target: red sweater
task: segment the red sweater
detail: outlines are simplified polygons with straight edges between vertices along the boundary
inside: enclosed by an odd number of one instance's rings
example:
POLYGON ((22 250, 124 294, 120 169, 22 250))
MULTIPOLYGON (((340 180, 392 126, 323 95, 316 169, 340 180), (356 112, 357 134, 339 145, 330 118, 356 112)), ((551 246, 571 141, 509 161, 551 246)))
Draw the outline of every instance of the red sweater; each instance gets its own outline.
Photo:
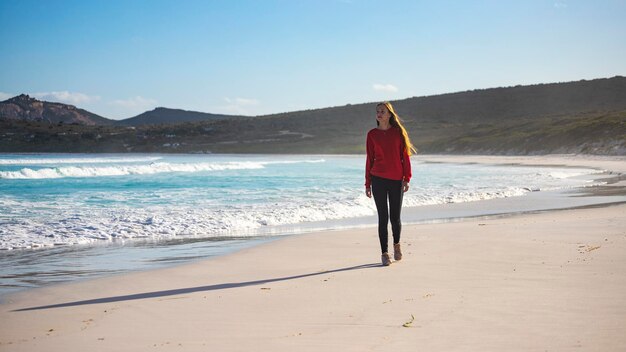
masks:
POLYGON ((365 186, 370 188, 371 182, 371 175, 392 180, 402 180, 408 183, 412 175, 410 160, 404 141, 402 134, 399 128, 392 127, 385 131, 375 128, 368 132, 366 145, 367 153, 365 176, 365 186))

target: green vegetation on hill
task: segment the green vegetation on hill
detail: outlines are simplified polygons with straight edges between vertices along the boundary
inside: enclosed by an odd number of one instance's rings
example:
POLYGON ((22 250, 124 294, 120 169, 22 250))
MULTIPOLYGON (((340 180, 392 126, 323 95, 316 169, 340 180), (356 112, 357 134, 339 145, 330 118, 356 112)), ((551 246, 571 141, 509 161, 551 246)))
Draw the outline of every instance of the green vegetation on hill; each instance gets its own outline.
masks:
POLYGON ((591 113, 580 116, 571 116, 549 117, 534 119, 526 119, 500 124, 481 124, 465 125, 466 131, 455 135, 450 133, 448 138, 440 138, 424 144, 424 150, 432 152, 489 154, 525 154, 570 153, 619 155, 626 154, 626 110, 618 112, 604 113, 591 113))
MULTIPOLYGON (((354 126, 338 116, 335 124, 318 124, 302 126, 297 120, 254 118, 168 125, 149 125, 137 127, 68 125, 62 124, 52 125, 40 122, 12 122, 0 121, 0 152, 123 152, 210 153, 364 153, 365 133, 375 125, 369 118, 365 120, 364 126, 354 126)), ((487 154, 521 154, 576 153, 626 155, 626 110, 617 112, 603 113, 592 113, 576 116, 556 116, 537 119, 521 119, 504 123, 459 123, 407 120, 406 125, 410 130, 415 146, 424 153, 487 154)))

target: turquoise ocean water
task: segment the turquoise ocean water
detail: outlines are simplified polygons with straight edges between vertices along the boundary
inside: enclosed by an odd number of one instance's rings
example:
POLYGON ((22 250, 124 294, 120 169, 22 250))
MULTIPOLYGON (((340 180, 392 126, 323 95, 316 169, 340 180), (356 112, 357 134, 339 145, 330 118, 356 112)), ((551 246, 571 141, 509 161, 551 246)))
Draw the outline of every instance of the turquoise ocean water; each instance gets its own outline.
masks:
MULTIPOLYGON (((332 228, 333 221, 341 220, 355 226, 369 225, 375 212, 373 201, 364 196, 364 156, 294 155, 166 155, 144 154, 0 154, 0 290, 39 286, 49 283, 143 268, 145 263, 169 264, 206 257, 305 230, 308 224, 315 223, 317 229, 332 228)), ((534 191, 559 190, 592 185, 589 176, 600 171, 581 168, 422 163, 414 160, 412 188, 404 197, 404 207, 412 209, 435 204, 462 203, 488 199, 522 196, 534 191)))

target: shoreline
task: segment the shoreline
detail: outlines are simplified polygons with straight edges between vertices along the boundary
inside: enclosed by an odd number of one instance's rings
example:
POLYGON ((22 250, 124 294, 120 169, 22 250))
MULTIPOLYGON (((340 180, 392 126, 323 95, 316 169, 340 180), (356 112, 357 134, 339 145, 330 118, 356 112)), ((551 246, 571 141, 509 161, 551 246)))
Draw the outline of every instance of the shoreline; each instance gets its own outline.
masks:
MULTIPOLYGON (((605 171, 591 178, 595 181, 607 182, 605 185, 550 191, 531 192, 520 196, 497 198, 468 202, 426 205, 416 207, 403 207, 402 220, 403 224, 441 223, 458 221, 480 217, 502 216, 559 210, 611 205, 626 202, 626 156, 605 156, 562 154, 539 156, 502 156, 480 155, 418 155, 411 157, 419 162, 434 163, 482 164, 522 166, 588 168, 605 171), (577 197, 589 197, 585 200, 576 200, 577 197), (435 217, 424 213, 439 214, 435 217), (548 207, 545 203, 552 203, 548 207)), ((377 226, 376 214, 365 217, 322 221, 340 230, 359 229, 377 226), (368 225, 353 225, 366 222, 368 225)), ((280 228, 289 228, 295 235, 319 231, 330 231, 329 227, 312 223, 285 225, 280 228)))
MULTIPOLYGON (((595 350, 600 351, 625 349, 626 340, 621 331, 626 322, 626 275, 622 270, 626 263, 626 204, 602 205, 595 207, 516 213, 443 222, 406 225, 401 238, 406 258, 388 268, 380 267, 377 237, 371 227, 304 233, 203 260, 150 271, 140 271, 25 290, 7 296, 0 304, 0 351, 78 351, 88 347, 98 350, 140 351, 157 350, 203 351, 208 349, 230 351, 269 349, 286 352, 296 348, 306 351, 408 350, 417 347, 431 351, 462 350, 595 350)), ((623 179, 606 187, 623 187, 623 179)), ((625 166, 612 171, 623 175, 625 166)))

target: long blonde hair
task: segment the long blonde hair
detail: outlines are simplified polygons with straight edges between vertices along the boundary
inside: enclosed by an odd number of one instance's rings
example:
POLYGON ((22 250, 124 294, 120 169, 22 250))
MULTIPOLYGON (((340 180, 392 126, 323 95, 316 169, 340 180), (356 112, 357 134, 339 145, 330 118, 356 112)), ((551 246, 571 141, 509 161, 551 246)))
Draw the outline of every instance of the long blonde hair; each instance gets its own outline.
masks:
POLYGON ((390 102, 381 102, 376 105, 376 107, 383 106, 389 111, 391 116, 390 121, 390 125, 394 127, 399 128, 402 134, 404 141, 405 149, 409 155, 417 154, 417 150, 411 141, 407 131, 402 123, 402 119, 398 116, 390 102))

